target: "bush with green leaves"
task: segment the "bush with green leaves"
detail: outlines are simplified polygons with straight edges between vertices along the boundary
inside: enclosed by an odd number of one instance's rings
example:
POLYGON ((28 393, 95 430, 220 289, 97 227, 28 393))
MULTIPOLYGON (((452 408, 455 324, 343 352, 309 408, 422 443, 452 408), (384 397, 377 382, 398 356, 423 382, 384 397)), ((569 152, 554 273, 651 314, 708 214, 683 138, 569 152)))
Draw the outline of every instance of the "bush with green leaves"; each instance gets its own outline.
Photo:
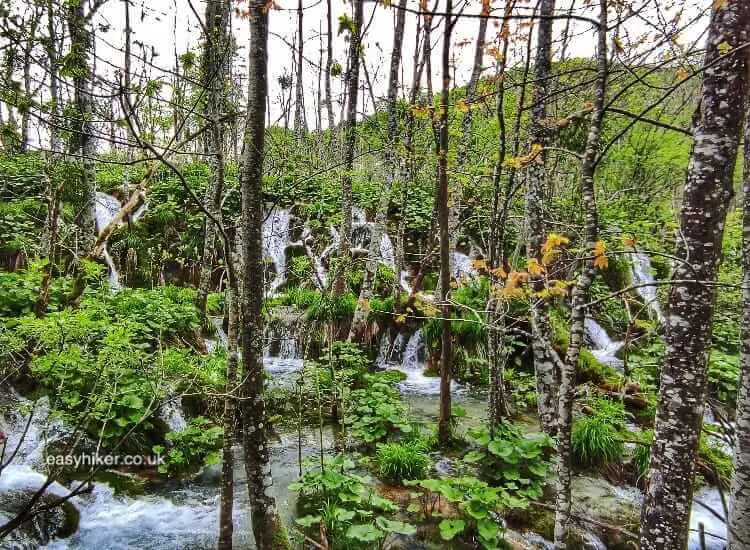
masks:
POLYGON ((394 386, 395 378, 391 372, 386 372, 364 375, 365 387, 352 391, 348 399, 349 407, 346 412, 345 422, 349 428, 349 433, 353 438, 368 444, 372 444, 405 434, 411 433, 413 428, 408 419, 406 407, 402 401, 400 394, 394 386))
POLYGON ((408 481, 405 485, 416 488, 416 492, 411 495, 418 500, 408 506, 408 511, 420 515, 422 520, 430 521, 442 517, 442 502, 450 503, 455 509, 455 514, 443 518, 438 525, 442 540, 451 541, 459 537, 467 543, 477 543, 482 549, 497 549, 503 540, 504 530, 500 514, 505 510, 512 508, 526 508, 529 503, 528 499, 518 497, 501 487, 492 487, 486 482, 473 477, 431 479, 408 481))
POLYGON ((425 476, 430 463, 427 446, 422 440, 413 440, 392 443, 378 444, 375 459, 379 476, 386 482, 400 484, 407 480, 420 479, 425 476))
POLYGON ((313 541, 323 532, 331 549, 355 549, 381 548, 381 544, 389 533, 412 535, 417 531, 412 525, 392 518, 399 508, 392 502, 373 491, 370 478, 353 473, 357 463, 346 455, 339 455, 334 458, 325 458, 322 469, 318 462, 308 463, 309 468, 297 482, 290 485, 289 489, 299 494, 298 505, 300 517, 295 521, 313 541))
POLYGON ((480 477, 501 488, 520 499, 535 500, 542 496, 544 484, 549 470, 549 461, 554 445, 552 439, 545 433, 532 433, 524 434, 512 424, 503 424, 495 427, 493 436, 485 425, 468 430, 467 435, 476 447, 464 456, 463 461, 478 465, 480 477))
POLYGON ((223 429, 204 417, 196 417, 190 419, 187 426, 183 430, 168 432, 165 438, 167 442, 166 446, 158 445, 153 447, 153 452, 164 459, 164 463, 159 465, 159 471, 174 476, 195 472, 205 465, 218 464, 220 457, 219 452, 223 443, 223 429))

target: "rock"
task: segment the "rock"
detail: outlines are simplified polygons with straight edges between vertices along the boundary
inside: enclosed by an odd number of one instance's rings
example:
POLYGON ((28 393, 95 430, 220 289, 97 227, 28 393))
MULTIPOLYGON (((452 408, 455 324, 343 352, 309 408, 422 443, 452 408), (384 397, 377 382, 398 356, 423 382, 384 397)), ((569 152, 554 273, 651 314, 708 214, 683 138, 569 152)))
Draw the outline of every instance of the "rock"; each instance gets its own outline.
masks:
MULTIPOLYGON (((69 537, 77 531, 80 519, 80 515, 75 505, 68 500, 47 510, 41 511, 35 514, 32 519, 24 523, 10 535, 11 548, 23 547, 36 548, 51 541, 52 539, 69 537)), ((0 523, 4 523, 14 518, 25 509, 35 493, 35 489, 29 488, 0 493, 0 523)), ((60 496, 50 493, 45 493, 39 500, 35 506, 37 510, 55 502, 60 496)))

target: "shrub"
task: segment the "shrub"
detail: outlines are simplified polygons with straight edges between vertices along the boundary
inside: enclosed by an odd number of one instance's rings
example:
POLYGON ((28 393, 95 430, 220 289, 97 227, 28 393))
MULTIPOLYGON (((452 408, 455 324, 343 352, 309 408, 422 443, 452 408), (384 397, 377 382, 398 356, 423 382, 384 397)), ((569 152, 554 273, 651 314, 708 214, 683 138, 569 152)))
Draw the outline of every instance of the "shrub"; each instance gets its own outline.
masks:
POLYGON ((370 479, 356 474, 352 471, 356 465, 352 459, 341 455, 331 459, 326 459, 322 468, 318 465, 306 471, 299 481, 290 485, 289 489, 299 493, 298 506, 301 513, 296 523, 304 529, 310 537, 325 536, 331 549, 379 547, 379 543, 389 533, 413 535, 417 531, 412 525, 389 518, 399 509, 395 504, 370 489, 370 479))
POLYGON ((602 466, 620 461, 624 452, 624 446, 616 429, 603 418, 595 416, 593 417, 581 417, 575 420, 572 432, 572 451, 574 460, 581 466, 602 466))
POLYGON ((547 475, 553 443, 550 437, 543 433, 522 434, 519 429, 511 425, 501 425, 495 428, 494 437, 491 437, 488 428, 484 426, 470 429, 467 434, 477 448, 464 456, 464 461, 478 465, 480 476, 495 485, 501 487, 518 498, 534 500, 542 496, 544 482, 547 475))
POLYGON ((190 419, 186 428, 177 432, 170 432, 166 435, 167 447, 155 445, 153 449, 156 454, 164 456, 165 462, 159 466, 159 471, 171 475, 177 475, 196 471, 204 465, 218 464, 219 460, 219 454, 223 441, 223 428, 214 425, 209 419, 198 417, 190 419))
POLYGON ((369 444, 380 442, 396 435, 410 433, 413 429, 408 420, 406 407, 402 402, 400 394, 393 386, 394 378, 387 373, 367 375, 365 377, 366 387, 351 392, 350 398, 351 408, 347 411, 346 424, 350 426, 350 434, 355 438, 369 444))
POLYGON ((417 440, 405 442, 379 444, 377 448, 376 461, 379 474, 386 482, 401 484, 404 480, 419 479, 425 476, 429 463, 429 458, 426 453, 426 445, 422 442, 417 440))

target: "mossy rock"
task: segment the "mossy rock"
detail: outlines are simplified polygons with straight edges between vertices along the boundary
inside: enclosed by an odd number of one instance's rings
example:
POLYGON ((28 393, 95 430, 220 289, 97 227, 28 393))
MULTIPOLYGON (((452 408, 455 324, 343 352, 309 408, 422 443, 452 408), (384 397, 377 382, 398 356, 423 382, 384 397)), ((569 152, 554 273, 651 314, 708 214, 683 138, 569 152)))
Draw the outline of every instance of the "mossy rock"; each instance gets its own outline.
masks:
POLYGON ((598 361, 594 355, 587 349, 581 349, 580 352, 578 369, 576 373, 577 383, 580 384, 590 382, 596 385, 608 384, 613 382, 618 383, 622 376, 612 367, 598 361))

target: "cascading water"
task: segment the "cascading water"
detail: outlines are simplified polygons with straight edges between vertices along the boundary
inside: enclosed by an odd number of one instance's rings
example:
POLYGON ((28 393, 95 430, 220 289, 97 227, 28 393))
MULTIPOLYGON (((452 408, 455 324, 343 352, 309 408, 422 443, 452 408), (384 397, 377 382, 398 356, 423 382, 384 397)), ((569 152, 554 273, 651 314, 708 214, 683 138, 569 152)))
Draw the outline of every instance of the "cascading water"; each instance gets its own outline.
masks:
POLYGON ((265 257, 269 258, 273 261, 275 268, 275 276, 268 286, 268 290, 269 294, 274 294, 285 281, 286 259, 286 250, 290 242, 289 225, 291 216, 289 210, 274 208, 267 216, 263 223, 262 230, 263 252, 265 257))
MULTIPOLYGON (((423 335, 421 330, 417 330, 411 336, 408 341, 404 350, 401 364, 395 367, 406 375, 406 379, 398 384, 400 391, 405 394, 436 395, 440 393, 440 378, 425 376, 424 372, 425 368, 425 345, 423 335)), ((452 387, 456 386, 452 381, 452 387)))
POLYGON ((724 510, 720 491, 715 487, 704 487, 694 495, 690 518, 690 532, 688 550, 723 550, 726 546, 726 539, 727 533, 724 510), (702 549, 699 535, 699 524, 703 524, 706 544, 702 549))
POLYGON ((635 290, 641 297, 649 309, 653 316, 659 323, 663 323, 664 319, 658 299, 656 286, 652 284, 656 281, 653 276, 651 263, 648 255, 642 252, 635 252, 631 254, 631 276, 633 285, 650 285, 648 286, 639 286, 635 290))
MULTIPOLYGON (((118 199, 113 196, 97 191, 95 203, 95 216, 97 231, 100 233, 107 227, 121 209, 121 205, 118 199)), ((119 282, 119 274, 105 244, 102 256, 109 270, 109 280, 110 288, 117 291, 121 286, 119 282)))
POLYGON ((172 396, 165 401, 161 406, 159 412, 159 417, 168 427, 173 432, 178 432, 183 430, 187 427, 187 423, 181 403, 181 399, 178 397, 172 396))
POLYGON ((457 251, 452 252, 452 273, 454 278, 459 279, 476 277, 477 272, 473 265, 471 258, 465 254, 457 251))
POLYGON ((612 341, 603 327, 590 317, 586 317, 584 323, 585 336, 589 346, 589 349, 596 359, 600 362, 618 369, 623 368, 623 361, 615 355, 623 347, 623 342, 612 341))

